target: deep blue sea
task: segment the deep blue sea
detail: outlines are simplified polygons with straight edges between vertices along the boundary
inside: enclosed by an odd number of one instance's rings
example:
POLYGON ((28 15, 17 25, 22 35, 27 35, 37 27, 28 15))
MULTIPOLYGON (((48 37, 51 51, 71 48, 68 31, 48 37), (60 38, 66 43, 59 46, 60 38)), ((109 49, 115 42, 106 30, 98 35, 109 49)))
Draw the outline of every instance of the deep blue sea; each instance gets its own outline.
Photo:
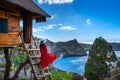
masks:
MULTIPOLYGON (((58 58, 53 62, 52 66, 54 66, 54 67, 64 71, 70 72, 74 72, 80 74, 80 75, 84 75, 84 70, 85 64, 87 61, 88 56, 83 56, 81 57, 62 57, 58 58)), ((117 58, 119 58, 120 56, 120 51, 115 51, 117 58)), ((89 53, 88 51, 87 54, 89 53)))

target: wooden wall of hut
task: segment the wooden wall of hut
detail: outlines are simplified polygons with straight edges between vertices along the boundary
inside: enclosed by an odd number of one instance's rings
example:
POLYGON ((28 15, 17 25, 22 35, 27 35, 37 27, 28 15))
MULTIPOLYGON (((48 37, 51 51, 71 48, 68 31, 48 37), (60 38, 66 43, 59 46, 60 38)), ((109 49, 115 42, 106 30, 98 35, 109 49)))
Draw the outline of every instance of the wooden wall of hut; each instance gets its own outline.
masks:
POLYGON ((17 13, 18 16, 15 15, 11 13, 4 11, 0 10, 0 18, 2 19, 6 19, 7 21, 7 26, 8 30, 7 28, 7 33, 1 33, 0 31, 0 47, 12 47, 20 43, 19 35, 18 35, 20 30, 19 23, 20 21, 19 16, 21 16, 17 13))

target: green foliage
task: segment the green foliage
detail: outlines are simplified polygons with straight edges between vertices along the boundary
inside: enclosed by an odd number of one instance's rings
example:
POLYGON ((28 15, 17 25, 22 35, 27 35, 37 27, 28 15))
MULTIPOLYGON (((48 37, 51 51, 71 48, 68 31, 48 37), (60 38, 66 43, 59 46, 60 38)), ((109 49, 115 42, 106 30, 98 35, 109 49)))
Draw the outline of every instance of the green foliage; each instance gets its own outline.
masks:
POLYGON ((108 41, 106 41, 101 37, 99 38, 97 38, 94 42, 93 47, 92 45, 92 49, 94 49, 94 51, 98 52, 96 53, 101 53, 101 51, 107 53, 105 52, 111 48, 109 44, 106 42, 108 41))
POLYGON ((23 53, 18 53, 20 54, 16 54, 12 57, 12 61, 15 65, 16 66, 17 66, 21 63, 25 61, 26 59, 27 54, 23 53))
POLYGON ((96 56, 95 59, 95 61, 99 62, 103 60, 102 56, 96 56))
MULTIPOLYGON (((72 80, 72 73, 59 71, 57 70, 52 70, 54 71, 50 70, 53 80, 72 80)), ((49 79, 48 78, 48 80, 49 80, 49 79)))
POLYGON ((103 63, 104 64, 100 63, 96 64, 98 63, 94 63, 90 61, 87 63, 86 62, 85 71, 85 77, 87 77, 87 80, 98 80, 100 75, 102 75, 106 74, 107 70, 107 66, 103 63))
POLYGON ((15 68, 13 64, 10 68, 10 69, 12 72, 15 68))
POLYGON ((87 64, 86 62, 86 68, 91 68, 93 66, 92 62, 88 62, 87 64))
POLYGON ((5 63, 4 62, 0 62, 0 68, 4 68, 5 67, 5 63))
POLYGON ((115 54, 114 54, 110 57, 112 60, 116 60, 117 58, 115 54))
POLYGON ((88 80, 95 80, 104 79, 107 75, 108 73, 107 68, 110 67, 106 65, 105 61, 114 61, 112 60, 116 61, 117 59, 117 57, 116 57, 111 45, 104 39, 101 37, 97 38, 96 39, 91 47, 89 54, 89 57, 87 62, 85 66, 85 74, 84 74, 87 79, 88 80), (111 56, 110 58, 106 57, 108 56, 111 56), (109 52, 111 53, 108 53, 109 52), (112 56, 111 55, 112 53, 112 56))
POLYGON ((97 80, 97 76, 95 72, 94 71, 95 69, 92 62, 90 60, 87 64, 86 62, 85 70, 85 74, 84 74, 86 78, 87 76, 87 80, 97 80))
POLYGON ((107 70, 107 66, 104 64, 100 65, 99 66, 97 69, 97 74, 100 75, 106 74, 107 70))
POLYGON ((118 69, 114 69, 116 70, 112 71, 112 74, 115 75, 120 74, 120 73, 118 69))
POLYGON ((4 65, 1 61, 0 63, 0 67, 4 65))
POLYGON ((104 80, 109 80, 109 78, 104 78, 104 80))

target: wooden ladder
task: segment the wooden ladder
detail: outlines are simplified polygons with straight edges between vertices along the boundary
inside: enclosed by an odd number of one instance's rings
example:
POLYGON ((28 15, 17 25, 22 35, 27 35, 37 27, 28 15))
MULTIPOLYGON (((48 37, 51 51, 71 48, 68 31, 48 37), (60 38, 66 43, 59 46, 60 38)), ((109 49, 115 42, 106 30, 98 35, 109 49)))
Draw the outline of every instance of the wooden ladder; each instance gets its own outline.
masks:
POLYGON ((31 70, 32 68, 31 73, 31 79, 36 80, 45 80, 47 78, 50 80, 52 80, 52 78, 49 71, 48 67, 43 69, 42 68, 41 69, 39 65, 40 61, 40 57, 41 57, 39 48, 37 48, 37 45, 32 43, 33 44, 25 44, 21 33, 20 32, 20 36, 22 43, 22 45, 25 50, 27 54, 27 57, 31 66, 31 70), (35 77, 32 77, 33 76, 35 77))

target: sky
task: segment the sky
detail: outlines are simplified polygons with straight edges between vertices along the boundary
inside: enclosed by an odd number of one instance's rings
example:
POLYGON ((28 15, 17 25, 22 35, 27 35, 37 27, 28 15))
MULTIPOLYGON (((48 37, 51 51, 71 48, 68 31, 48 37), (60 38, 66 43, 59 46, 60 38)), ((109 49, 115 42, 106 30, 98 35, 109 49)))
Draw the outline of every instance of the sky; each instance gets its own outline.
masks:
POLYGON ((79 43, 93 43, 96 37, 97 38, 101 36, 109 42, 120 42, 120 4, 120 0, 34 0, 34 2, 49 14, 51 15, 51 18, 47 18, 47 22, 37 23, 34 20, 33 23, 33 35, 38 37, 41 38, 48 39, 54 42, 63 41, 67 41, 75 39, 77 39, 79 43))

